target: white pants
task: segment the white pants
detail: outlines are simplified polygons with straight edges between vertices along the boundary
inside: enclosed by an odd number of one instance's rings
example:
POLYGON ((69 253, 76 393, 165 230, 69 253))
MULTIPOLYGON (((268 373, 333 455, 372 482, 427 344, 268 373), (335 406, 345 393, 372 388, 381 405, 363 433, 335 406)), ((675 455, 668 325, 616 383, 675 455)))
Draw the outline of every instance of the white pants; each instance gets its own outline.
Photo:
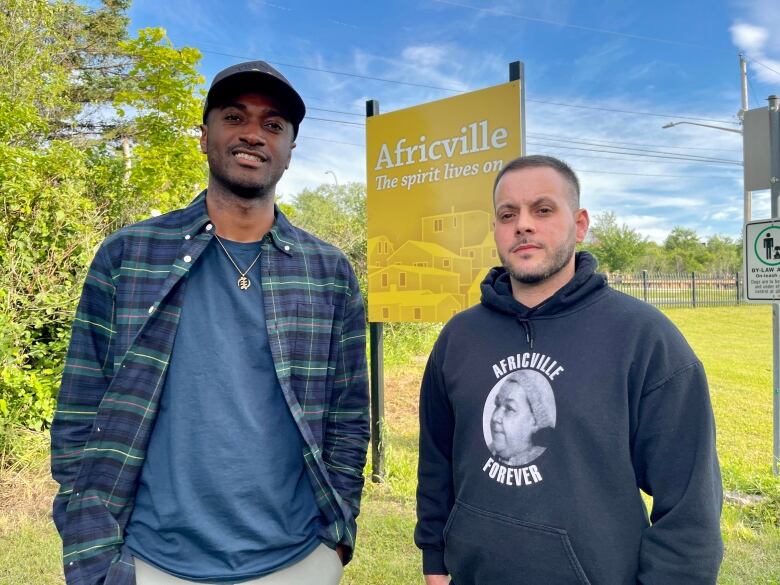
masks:
MULTIPOLYGON (((343 571, 343 566, 336 552, 325 545, 321 543, 317 548, 303 559, 292 565, 266 576, 248 581, 241 582, 240 585, 336 585, 340 582, 343 571)), ((136 585, 203 585, 205 584, 180 579, 162 571, 135 557, 136 585)))

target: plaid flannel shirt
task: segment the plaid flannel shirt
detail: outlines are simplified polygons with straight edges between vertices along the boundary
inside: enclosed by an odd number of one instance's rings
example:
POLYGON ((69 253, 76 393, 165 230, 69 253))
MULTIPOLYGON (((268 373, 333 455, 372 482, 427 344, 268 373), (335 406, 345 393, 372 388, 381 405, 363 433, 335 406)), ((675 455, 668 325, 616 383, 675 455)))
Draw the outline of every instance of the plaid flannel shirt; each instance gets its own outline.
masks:
MULTIPOLYGON (((189 270, 215 234, 206 211, 204 191, 189 207, 118 230, 103 242, 89 270, 75 318, 52 430, 52 474, 61 487, 54 501, 54 519, 63 541, 63 561, 67 585, 135 585, 133 564, 121 555, 124 528, 132 512, 137 483, 154 423, 180 315, 189 270)), ((334 548, 338 543, 354 547, 368 436, 368 397, 365 361, 365 315, 357 280, 345 256, 340 251, 293 226, 277 208, 276 222, 262 241, 261 267, 265 317, 274 365, 284 396, 305 443, 302 454, 321 514, 320 539, 334 548)))

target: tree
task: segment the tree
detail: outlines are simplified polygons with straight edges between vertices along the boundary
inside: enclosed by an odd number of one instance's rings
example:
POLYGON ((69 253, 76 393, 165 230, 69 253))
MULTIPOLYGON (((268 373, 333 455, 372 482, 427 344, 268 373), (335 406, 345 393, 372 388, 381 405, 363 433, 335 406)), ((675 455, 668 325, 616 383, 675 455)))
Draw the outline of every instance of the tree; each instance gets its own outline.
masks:
POLYGON ((699 237, 693 229, 676 226, 667 237, 664 243, 667 265, 672 271, 681 272, 701 271, 706 265, 708 261, 708 253, 706 248, 700 241, 699 237))
POLYGON ((624 224, 618 225, 614 212, 605 212, 597 215, 590 231, 592 235, 592 241, 589 248, 599 261, 601 268, 609 271, 620 272, 635 269, 639 259, 645 250, 647 241, 637 232, 624 224))
POLYGON ((93 10, 68 0, 0 0, 0 111, 0 115, 11 124, 2 126, 0 137, 5 144, 34 146, 46 141, 83 134, 92 135, 101 125, 89 115, 112 101, 116 89, 122 82, 128 59, 118 48, 118 42, 126 37, 127 17, 124 12, 129 4, 128 0, 104 0, 101 7, 93 10))
POLYGON ((349 183, 345 185, 336 186, 324 184, 313 190, 305 189, 295 197, 292 205, 294 222, 299 226, 344 251, 358 276, 364 298, 366 298, 367 258, 366 201, 365 185, 361 183, 349 183))
POLYGON ((129 40, 127 32, 127 0, 106 0, 94 10, 71 0, 0 0, 0 272, 4 275, 0 291, 0 419, 11 419, 39 429, 50 421, 73 313, 87 266, 102 238, 116 227, 148 215, 153 206, 164 211, 188 201, 205 178, 194 132, 198 124, 200 101, 194 90, 201 79, 195 69, 199 56, 195 50, 173 48, 160 30, 150 29, 129 40), (132 147, 133 167, 127 170, 122 142, 132 147))
POLYGON ((736 241, 727 236, 713 235, 707 240, 706 247, 709 258, 707 269, 708 272, 721 273, 734 273, 739 271, 742 266, 742 245, 741 241, 736 241))
POLYGON ((645 246, 643 253, 637 261, 637 270, 645 270, 650 273, 659 273, 668 269, 665 254, 664 248, 655 242, 648 241, 645 246))
POLYGON ((132 166, 127 176, 127 187, 130 197, 125 197, 115 205, 116 214, 128 221, 147 216, 152 208, 164 211, 183 206, 204 186, 206 171, 204 158, 200 152, 197 129, 201 120, 202 108, 201 95, 196 95, 197 87, 204 81, 195 68, 201 58, 198 50, 190 48, 175 49, 161 29, 141 29, 135 39, 120 42, 119 46, 127 56, 131 64, 126 76, 126 82, 113 98, 120 117, 117 134, 130 140, 132 147, 132 166), (133 110, 132 118, 126 113, 133 110))

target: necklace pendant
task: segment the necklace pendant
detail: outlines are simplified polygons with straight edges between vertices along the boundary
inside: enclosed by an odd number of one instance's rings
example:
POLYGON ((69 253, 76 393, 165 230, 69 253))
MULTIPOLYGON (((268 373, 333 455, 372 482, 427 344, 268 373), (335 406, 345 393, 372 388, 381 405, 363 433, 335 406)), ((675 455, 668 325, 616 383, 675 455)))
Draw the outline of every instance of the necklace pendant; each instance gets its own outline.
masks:
POLYGON ((240 290, 244 291, 250 288, 251 284, 250 280, 247 276, 243 275, 237 280, 237 285, 240 290))

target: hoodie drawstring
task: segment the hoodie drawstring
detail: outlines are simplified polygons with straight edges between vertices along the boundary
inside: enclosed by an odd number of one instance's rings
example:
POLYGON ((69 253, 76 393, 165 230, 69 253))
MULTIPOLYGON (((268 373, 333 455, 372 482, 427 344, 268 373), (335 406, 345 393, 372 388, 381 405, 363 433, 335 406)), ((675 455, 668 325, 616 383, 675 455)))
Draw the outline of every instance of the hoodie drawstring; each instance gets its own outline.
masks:
POLYGON ((533 326, 532 322, 528 319, 520 317, 517 317, 517 321, 522 325, 525 331, 526 335, 526 340, 529 345, 529 349, 533 349, 534 345, 534 337, 533 326))

